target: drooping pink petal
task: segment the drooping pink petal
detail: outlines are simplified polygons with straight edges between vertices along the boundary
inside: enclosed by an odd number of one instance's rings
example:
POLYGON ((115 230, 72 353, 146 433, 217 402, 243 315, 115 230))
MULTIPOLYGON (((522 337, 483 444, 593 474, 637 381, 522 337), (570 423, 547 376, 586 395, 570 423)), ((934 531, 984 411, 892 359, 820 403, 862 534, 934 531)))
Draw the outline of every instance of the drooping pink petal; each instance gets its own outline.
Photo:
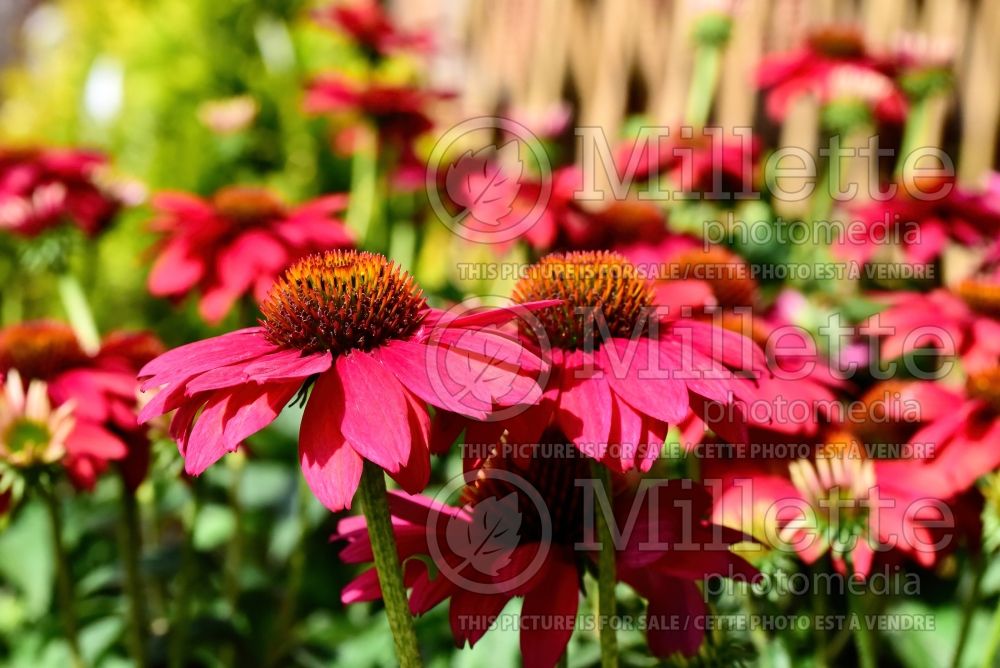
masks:
MULTIPOLYGON (((328 375, 339 380, 339 390, 342 394, 341 432, 359 454, 393 474, 409 459, 411 442, 409 422, 409 406, 399 381, 378 361, 367 352, 354 351, 335 360, 335 372, 328 375)), ((330 382, 330 394, 332 399, 336 386, 330 382)))
POLYGON ((586 355, 580 350, 567 355, 560 371, 560 387, 559 404, 555 414, 556 422, 566 436, 586 454, 596 459, 604 458, 612 428, 612 400, 611 391, 602 369, 596 365, 592 355, 586 355), (593 370, 588 373, 585 368, 593 370))
POLYGON ((66 441, 67 454, 73 456, 83 456, 92 457, 104 460, 118 460, 124 458, 127 453, 127 448, 120 438, 105 429, 100 424, 81 420, 76 422, 66 441))
POLYGON ((186 471, 191 475, 199 475, 225 453, 235 451, 242 441, 274 421, 281 410, 300 388, 297 382, 268 385, 247 385, 214 394, 196 421, 188 439, 182 444, 186 471))
POLYGON ((430 476, 430 452, 429 448, 430 426, 430 419, 423 405, 407 391, 403 390, 408 406, 408 414, 409 430, 412 440, 407 461, 400 468, 398 472, 390 473, 394 480, 409 494, 418 494, 426 487, 430 476))
POLYGON ((341 419, 344 409, 339 381, 331 370, 317 380, 305 409, 300 427, 299 440, 300 462, 304 477, 316 497, 330 510, 337 511, 349 508, 361 476, 363 459, 345 439, 340 427, 341 419))
POLYGON ((605 370, 609 385, 615 394, 641 413, 674 424, 680 423, 688 413, 688 392, 684 381, 673 377, 672 371, 665 366, 666 359, 658 353, 657 344, 649 339, 643 338, 632 340, 612 338, 596 353, 599 362, 605 370))
POLYGON ((382 362, 384 366, 396 376, 405 388, 429 404, 475 419, 485 419, 491 407, 484 407, 481 402, 462 401, 466 395, 457 396, 446 390, 443 382, 439 377, 432 381, 431 375, 438 372, 428 360, 434 357, 435 351, 429 351, 426 345, 409 341, 395 340, 374 350, 373 355, 382 362))
POLYGON ((183 295, 194 287, 203 278, 205 271, 204 261, 192 250, 188 237, 177 237, 167 244, 157 259, 149 276, 148 283, 150 293, 156 296, 164 296, 183 295))

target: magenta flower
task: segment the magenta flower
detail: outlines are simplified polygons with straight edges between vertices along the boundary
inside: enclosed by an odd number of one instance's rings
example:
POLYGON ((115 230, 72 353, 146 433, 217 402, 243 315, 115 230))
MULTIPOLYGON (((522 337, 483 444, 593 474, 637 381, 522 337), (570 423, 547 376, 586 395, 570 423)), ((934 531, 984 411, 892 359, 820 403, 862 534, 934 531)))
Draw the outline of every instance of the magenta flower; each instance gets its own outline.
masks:
MULTIPOLYGON (((527 304, 554 298, 562 303, 536 312, 537 323, 522 327, 522 337, 532 345, 551 348, 552 374, 541 401, 516 417, 493 422, 467 424, 467 443, 494 443, 505 429, 515 442, 535 442, 549 424, 558 428, 584 453, 616 471, 648 470, 659 455, 669 425, 689 424, 692 416, 704 419, 713 430, 732 442, 746 438, 741 404, 754 400, 753 384, 733 370, 765 370, 762 352, 749 339, 708 323, 665 316, 656 310, 652 287, 622 255, 609 252, 576 252, 550 255, 530 267, 514 289, 514 301, 527 304)), ((465 425, 465 421, 442 418, 440 437, 442 443, 465 425)))
POLYGON ((674 134, 661 138, 654 136, 621 145, 615 156, 616 169, 621 180, 629 176, 642 180, 668 175, 671 188, 684 193, 700 193, 710 200, 728 200, 742 193, 751 194, 757 186, 760 142, 756 136, 745 136, 732 133, 719 135, 707 133, 689 138, 682 137, 683 130, 679 129, 674 134))
POLYGON ((22 236, 32 237, 63 222, 69 222, 91 236, 103 230, 120 208, 119 200, 99 185, 95 179, 95 173, 105 165, 106 159, 100 153, 77 150, 46 149, 29 149, 25 150, 0 150, 0 230, 6 230, 22 236))
POLYGON ((575 193, 583 187, 583 173, 577 165, 557 169, 550 177, 540 178, 513 173, 506 167, 475 155, 467 154, 450 166, 443 178, 444 188, 454 204, 467 213, 462 220, 463 237, 477 242, 494 244, 502 251, 520 240, 538 251, 602 249, 641 240, 656 242, 667 235, 663 213, 654 203, 633 198, 610 201, 601 208, 591 210, 575 200, 575 193))
MULTIPOLYGON (((580 583, 585 572, 596 567, 597 552, 576 547, 588 539, 583 487, 575 483, 590 478, 588 461, 568 449, 554 456, 537 445, 530 451, 498 445, 479 473, 469 477, 459 508, 423 496, 408 498, 394 494, 389 500, 412 612, 420 615, 448 600, 452 633, 457 647, 478 642, 513 597, 523 597, 520 618, 522 663, 529 668, 552 668, 564 653, 579 611, 580 583), (471 556, 462 537, 479 535, 478 523, 486 520, 502 529, 481 556, 471 556)), ((648 601, 648 644, 653 655, 664 657, 677 652, 690 656, 697 653, 704 636, 705 599, 695 583, 712 575, 751 580, 757 571, 728 549, 744 536, 707 522, 711 500, 705 488, 687 481, 661 481, 640 492, 618 478, 612 517, 625 538, 616 547, 616 576, 648 601), (633 527, 628 520, 633 512, 638 519, 633 527)), ((349 563, 371 562, 371 545, 363 517, 342 519, 335 539, 347 541, 340 558, 349 563)), ((344 604, 380 599, 381 594, 374 568, 363 573, 342 590, 344 604)), ((556 444, 562 436, 553 430, 544 441, 556 444)))
POLYGON ((926 294, 910 292, 900 292, 886 295, 884 301, 890 307, 868 319, 862 331, 881 337, 880 356, 885 360, 894 360, 905 354, 922 347, 930 347, 938 350, 941 354, 959 356, 967 373, 993 368, 1000 354, 1000 323, 991 314, 996 313, 999 299, 996 284, 972 279, 959 284, 956 294, 945 289, 938 289, 926 294))
POLYGON ((146 429, 140 426, 136 418, 138 385, 134 377, 139 368, 162 350, 158 341, 149 334, 115 334, 105 338, 99 351, 90 356, 80 347, 73 332, 68 326, 57 322, 37 321, 6 327, 0 331, 0 376, 16 370, 25 383, 40 381, 46 384, 49 398, 54 406, 73 402, 74 426, 66 441, 66 457, 63 463, 72 481, 80 489, 91 489, 110 461, 121 461, 126 479, 134 489, 143 481, 148 467, 149 443, 146 429))
POLYGON ((767 90, 766 105, 768 116, 776 122, 783 122, 793 101, 803 95, 811 95, 824 103, 846 98, 855 99, 867 103, 877 119, 898 122, 904 118, 907 106, 905 96, 887 75, 891 72, 891 65, 887 60, 874 55, 867 49, 860 31, 854 27, 833 25, 814 31, 800 48, 787 53, 774 54, 764 58, 758 67, 757 82, 759 87, 767 90))
POLYGON ((904 185, 898 184, 894 196, 883 201, 874 201, 854 209, 852 217, 866 226, 866 235, 848 235, 838 240, 833 249, 844 258, 866 263, 876 257, 881 247, 899 248, 906 262, 920 264, 932 262, 940 257, 949 242, 971 247, 992 242, 1000 235, 1000 199, 996 196, 1000 187, 1000 179, 996 179, 991 189, 981 193, 962 188, 950 181, 929 181, 925 179, 919 186, 922 191, 918 197, 904 185))
POLYGON ((275 278, 293 262, 309 254, 327 249, 352 247, 352 236, 337 217, 346 204, 346 195, 325 196, 297 207, 288 207, 268 191, 260 188, 236 186, 221 189, 209 200, 182 193, 162 193, 155 198, 154 205, 158 215, 150 226, 163 235, 158 247, 158 256, 149 277, 149 290, 154 295, 180 299, 196 291, 200 293, 199 312, 212 325, 222 320, 240 298, 250 294, 258 301, 263 300, 275 278))
POLYGON ((338 30, 350 36, 359 47, 373 56, 383 57, 397 51, 412 51, 425 52, 431 48, 432 38, 430 32, 407 32, 399 29, 382 8, 379 3, 373 0, 361 0, 347 5, 332 5, 316 12, 316 19, 321 24, 338 30))
POLYGON ((540 370, 541 361, 491 326, 514 317, 512 310, 497 310, 451 318, 429 308, 411 276, 380 255, 353 251, 333 251, 301 259, 276 281, 262 307, 262 324, 183 346, 152 360, 139 374, 144 390, 159 390, 139 415, 144 421, 176 409, 169 432, 178 441, 188 474, 197 475, 274 420, 287 403, 311 387, 299 433, 300 460, 304 476, 317 498, 333 511, 349 507, 361 475, 363 461, 368 460, 386 470, 407 492, 423 490, 429 475, 427 404, 482 420, 496 406, 529 402, 540 393, 531 374, 540 370))
POLYGON ((306 112, 317 114, 336 114, 366 118, 372 122, 379 131, 379 138, 398 149, 411 145, 416 138, 433 127, 433 122, 427 113, 431 103, 442 96, 415 87, 354 81, 338 73, 330 73, 318 77, 312 81, 306 93, 304 104, 306 112))
POLYGON ((943 493, 957 494, 974 486, 980 477, 1000 467, 1000 448, 996 447, 1000 440, 1000 367, 994 366, 969 375, 964 388, 949 388, 933 382, 921 381, 912 383, 908 389, 909 396, 918 396, 923 407, 923 426, 910 437, 909 442, 932 445, 935 457, 912 474, 915 484, 943 493))

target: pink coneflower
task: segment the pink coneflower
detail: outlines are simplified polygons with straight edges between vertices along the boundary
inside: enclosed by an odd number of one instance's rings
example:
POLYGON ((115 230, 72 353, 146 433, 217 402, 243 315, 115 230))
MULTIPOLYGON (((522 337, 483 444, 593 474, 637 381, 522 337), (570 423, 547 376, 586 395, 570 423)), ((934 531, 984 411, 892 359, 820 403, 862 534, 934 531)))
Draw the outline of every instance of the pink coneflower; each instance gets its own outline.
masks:
POLYGON ((932 407, 924 417, 923 426, 909 437, 913 443, 930 444, 934 447, 935 455, 933 462, 917 473, 924 484, 935 487, 944 486, 957 493, 972 487, 980 477, 1000 467, 1000 397, 1000 366, 995 365, 969 375, 964 390, 943 387, 939 384, 925 381, 914 383, 911 391, 925 398, 923 405, 932 407))
POLYGON ((96 174, 106 163, 105 157, 99 153, 79 150, 45 149, 26 149, 22 150, 0 150, 0 231, 8 231, 23 236, 32 237, 63 222, 67 222, 78 227, 88 235, 94 235, 103 230, 120 208, 120 201, 97 183, 96 174))
POLYGON ((889 77, 890 65, 885 60, 870 53, 859 30, 849 26, 829 26, 812 32, 802 47, 789 53, 774 54, 764 58, 758 68, 757 81, 759 87, 767 90, 766 106, 768 115, 777 122, 783 121, 793 101, 803 95, 811 95, 824 103, 847 98, 865 103, 878 119, 896 121, 901 120, 906 108, 905 98, 889 77))
POLYGON ((880 355, 883 360, 893 360, 918 348, 929 346, 936 349, 943 355, 957 355, 966 371, 975 372, 994 367, 1000 354, 1000 323, 995 318, 995 314, 1000 313, 1000 291, 994 282, 971 279, 956 287, 957 294, 944 289, 938 289, 926 294, 908 292, 894 293, 885 297, 888 309, 869 318, 861 331, 882 337, 880 355))
POLYGON ((111 461, 120 461, 127 483, 134 489, 144 479, 148 465, 149 445, 146 429, 138 424, 136 415, 138 386, 134 376, 140 367, 163 350, 152 335, 118 333, 106 337, 95 354, 89 355, 80 346, 72 330, 67 325, 57 322, 37 321, 10 326, 0 330, 0 374, 15 370, 26 382, 37 381, 45 382, 52 405, 74 404, 75 425, 67 440, 67 455, 64 463, 72 480, 78 488, 91 489, 111 461))
MULTIPOLYGON (((670 237, 661 244, 653 245, 640 244, 623 248, 623 252, 639 267, 655 267, 658 273, 654 284, 656 305, 667 307, 667 313, 675 317, 694 318, 744 336, 755 342, 766 354, 768 373, 760 374, 756 380, 755 399, 744 412, 751 442, 770 441, 775 435, 763 433, 815 435, 822 422, 830 418, 830 411, 845 383, 833 370, 807 332, 784 319, 778 308, 765 311, 759 301, 759 287, 749 264, 738 255, 723 246, 704 247, 704 242, 688 237, 670 237)), ((685 437, 695 439, 688 445, 696 445, 701 434, 699 421, 692 421, 683 432, 685 437)), ((778 303, 790 301, 783 296, 778 303)))
MULTIPOLYGON (((763 356, 750 340, 738 334, 695 320, 674 319, 657 311, 651 286, 633 265, 618 253, 584 251, 550 255, 530 267, 514 288, 513 301, 525 304, 554 298, 562 304, 537 311, 537 327, 522 327, 522 336, 533 345, 551 346, 552 374, 541 401, 511 420, 468 425, 467 443, 494 443, 505 429, 515 442, 534 442, 549 424, 559 428, 582 452, 617 471, 648 470, 659 455, 668 427, 689 421, 692 415, 706 418, 710 427, 728 439, 740 439, 746 434, 738 401, 753 400, 752 384, 732 370, 763 369, 763 356)), ((462 425, 443 426, 443 439, 450 429, 462 425)))
POLYGON ((690 236, 671 235, 658 243, 641 242, 615 248, 638 267, 648 267, 653 281, 656 305, 668 307, 671 315, 702 315, 710 311, 729 311, 733 309, 749 309, 757 306, 759 289, 748 262, 722 245, 705 246, 705 242, 690 236))
POLYGON ((664 137, 640 138, 619 148, 614 159, 619 178, 625 178, 630 175, 640 180, 664 176, 668 177, 671 190, 687 194, 696 193, 710 200, 727 200, 740 196, 751 196, 757 186, 760 142, 756 136, 738 134, 710 133, 689 137, 684 137, 684 128, 664 137))
POLYGON ((445 190, 453 202, 468 213, 462 221, 462 236, 471 240, 497 245, 502 249, 519 240, 538 251, 569 250, 595 250, 641 241, 656 242, 668 235, 663 213, 654 203, 632 197, 597 203, 576 201, 576 193, 583 188, 583 174, 580 166, 569 166, 555 170, 550 177, 541 178, 511 173, 507 167, 472 156, 450 166, 444 180, 445 190))
POLYGON ((289 207, 268 190, 256 187, 232 186, 220 190, 208 200, 184 193, 162 193, 153 200, 158 216, 150 226, 164 235, 158 247, 158 256, 149 277, 149 290, 154 295, 180 299, 195 291, 200 292, 199 313, 212 324, 220 322, 242 296, 251 295, 259 301, 265 297, 270 286, 280 273, 293 262, 311 253, 329 249, 351 247, 353 238, 337 217, 347 203, 344 195, 325 196, 296 207, 289 207))
MULTIPOLYGON (((587 527, 593 526, 585 511, 583 487, 576 482, 589 479, 587 460, 568 449, 555 456, 536 445, 534 451, 515 453, 498 444, 479 472, 468 476, 460 508, 430 498, 393 496, 389 501, 401 560, 405 562, 411 611, 420 615, 447 600, 453 636, 458 647, 478 642, 511 599, 522 596, 520 640, 523 664, 531 668, 551 668, 564 653, 579 611, 580 585, 584 573, 596 570, 597 551, 576 547, 588 541, 587 527), (486 548, 471 556, 461 536, 482 536, 479 524, 488 517, 489 527, 498 527, 486 548)), ((619 479, 617 493, 611 501, 615 524, 622 529, 625 541, 615 545, 618 581, 627 584, 648 601, 648 617, 657 622, 676 619, 683 630, 667 629, 662 623, 650 624, 646 635, 653 655, 664 657, 677 652, 690 656, 697 653, 704 636, 705 602, 696 582, 713 575, 751 580, 757 571, 727 549, 743 537, 707 522, 711 499, 702 486, 685 481, 662 481, 639 492, 619 479), (633 527, 628 518, 638 518, 633 527)), ((367 527, 360 517, 342 520, 336 538, 347 543, 340 556, 347 563, 363 563, 372 560, 367 527)), ((342 592, 343 603, 377 600, 381 595, 373 569, 351 582, 342 592)), ((559 443, 563 436, 554 431, 547 434, 546 443, 559 443)))
POLYGON ((929 263, 939 258, 949 242, 971 247, 991 242, 1000 234, 1000 203, 992 189, 981 193, 962 188, 950 181, 923 179, 915 185, 921 190, 915 191, 902 184, 896 184, 895 195, 883 201, 874 201, 854 209, 851 217, 867 226, 864 236, 848 235, 833 246, 840 256, 860 262, 870 262, 883 247, 900 249, 906 262, 917 264, 929 263))
POLYGON ((399 29, 376 0, 360 0, 352 3, 334 5, 321 9, 315 13, 316 20, 321 24, 343 32, 350 36, 361 49, 372 56, 383 57, 397 51, 409 51, 427 52, 432 46, 432 36, 428 31, 408 32, 399 29))
POLYGON ((399 149, 411 145, 416 138, 433 127, 433 122, 428 114, 429 105, 443 95, 426 91, 413 86, 354 81, 340 74, 332 73, 319 76, 310 83, 304 103, 307 112, 317 114, 338 114, 350 117, 365 117, 378 129, 380 139, 399 149))
POLYGON ((542 363, 508 336, 487 327, 514 318, 513 310, 499 310, 447 319, 429 307, 411 276, 381 255, 354 251, 332 251, 300 259, 279 278, 262 304, 262 324, 176 348, 153 360, 140 371, 143 390, 159 390, 139 415, 144 421, 176 409, 169 431, 178 442, 189 474, 197 475, 252 434, 270 424, 289 400, 311 387, 298 437, 303 474, 318 499, 335 511, 350 506, 366 460, 380 466, 411 494, 422 490, 429 476, 427 404, 482 420, 495 406, 530 401, 539 391, 531 375, 542 363))

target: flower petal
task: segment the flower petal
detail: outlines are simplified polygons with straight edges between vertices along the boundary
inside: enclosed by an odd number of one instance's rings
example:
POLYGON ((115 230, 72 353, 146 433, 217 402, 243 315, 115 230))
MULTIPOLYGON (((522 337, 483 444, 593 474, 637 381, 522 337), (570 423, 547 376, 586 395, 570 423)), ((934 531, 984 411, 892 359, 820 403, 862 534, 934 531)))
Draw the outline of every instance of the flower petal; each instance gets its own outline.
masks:
POLYGON ((300 464, 307 483, 314 494, 329 510, 337 511, 349 508, 361 476, 363 459, 345 439, 340 429, 341 415, 344 410, 339 382, 334 373, 328 372, 319 377, 305 409, 300 427, 299 440, 300 464))
POLYGON ((409 406, 399 381, 387 369, 368 353, 355 351, 338 357, 335 362, 335 372, 328 377, 339 379, 339 387, 342 397, 335 400, 333 393, 335 386, 331 381, 331 400, 341 402, 340 429, 344 437, 360 455, 391 473, 395 473, 410 458, 411 436, 409 422, 409 406))

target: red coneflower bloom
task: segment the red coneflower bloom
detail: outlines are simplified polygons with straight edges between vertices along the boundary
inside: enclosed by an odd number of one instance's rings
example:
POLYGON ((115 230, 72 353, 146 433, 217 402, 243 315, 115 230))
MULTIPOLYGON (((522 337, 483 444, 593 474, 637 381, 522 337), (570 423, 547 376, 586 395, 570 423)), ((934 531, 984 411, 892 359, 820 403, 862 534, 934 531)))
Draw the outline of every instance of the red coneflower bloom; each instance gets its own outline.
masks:
POLYGON ((866 235, 847 235, 834 246, 835 251, 843 257, 862 262, 872 261, 881 247, 899 247, 906 262, 920 264, 931 262, 939 258, 949 242, 971 247, 993 241, 1000 233, 1000 204, 995 193, 988 190, 982 193, 965 189, 949 181, 935 179, 935 183, 920 184, 920 195, 898 183, 894 196, 883 201, 875 201, 856 208, 852 213, 854 218, 866 226, 866 235), (943 196, 930 195, 939 191, 943 196))
POLYGON ((934 448, 933 468, 928 464, 926 469, 920 471, 920 479, 934 488, 945 486, 957 493, 972 487, 978 478, 1000 467, 1000 399, 1000 366, 994 366, 968 375, 964 391, 948 388, 932 382, 914 382, 910 391, 924 399, 921 405, 937 407, 926 412, 923 426, 910 437, 911 443, 932 444, 934 448))
POLYGON ((757 83, 760 88, 768 90, 766 104, 768 116, 777 122, 783 121, 793 101, 803 95, 813 95, 822 102, 826 103, 844 96, 869 103, 877 118, 900 121, 907 107, 904 95, 886 75, 890 72, 890 63, 870 53, 859 30, 853 27, 833 25, 822 28, 810 34, 801 48, 787 53, 773 54, 765 57, 758 68, 757 83))
POLYGON ((310 113, 329 113, 366 117, 377 127, 380 139, 398 148, 409 146, 418 136, 433 128, 433 122, 428 115, 428 108, 432 101, 443 96, 413 86, 354 81, 340 74, 331 73, 317 77, 309 84, 304 103, 306 111, 310 113))
POLYGON ((80 488, 91 489, 110 461, 122 460, 124 474, 130 486, 137 487, 145 476, 148 464, 149 444, 146 430, 137 423, 138 385, 134 376, 139 368, 162 350, 158 341, 149 334, 114 334, 106 337, 98 351, 90 356, 82 349, 70 327, 59 322, 37 321, 6 327, 0 331, 0 375, 15 369, 26 383, 37 380, 45 382, 50 400, 56 406, 73 402, 74 426, 66 441, 66 457, 64 463, 73 482, 80 488))
MULTIPOLYGON (((460 508, 425 497, 390 496, 394 526, 412 611, 420 615, 448 599, 452 633, 457 646, 474 645, 492 625, 512 598, 522 596, 520 635, 523 665, 533 668, 548 668, 557 664, 572 634, 579 608, 580 583, 585 572, 596 569, 596 552, 576 547, 588 541, 587 527, 593 525, 585 510, 584 491, 577 481, 589 479, 587 460, 568 448, 552 454, 542 445, 519 447, 500 444, 487 459, 482 470, 468 476, 460 508), (471 557, 461 537, 482 535, 479 525, 485 518, 495 530, 486 549, 471 557)), ((695 582, 714 575, 752 580, 757 571, 728 550, 744 536, 707 523, 711 500, 704 488, 689 481, 658 481, 650 487, 632 488, 617 478, 618 492, 611 501, 615 524, 622 529, 624 542, 616 545, 617 578, 648 600, 648 640, 651 653, 661 657, 676 653, 696 654, 704 636, 705 601, 695 582)), ((371 562, 370 538, 363 517, 342 519, 335 539, 348 542, 339 556, 347 563, 371 562)), ((342 592, 343 603, 377 600, 381 595, 374 568, 357 577, 342 592)), ((558 445, 563 436, 552 430, 545 442, 558 445)))
MULTIPOLYGON (((636 468, 646 472, 658 457, 669 426, 687 422, 692 415, 706 418, 710 427, 729 440, 745 436, 741 407, 734 402, 753 400, 752 385, 731 370, 764 369, 763 355, 748 338, 707 323, 680 319, 657 311, 650 283, 620 253, 583 251, 550 255, 530 267, 514 288, 513 298, 517 304, 556 299, 562 304, 537 311, 537 331, 523 325, 522 336, 530 343, 551 348, 552 375, 541 401, 513 419, 468 425, 467 443, 494 443, 505 429, 516 442, 534 442, 549 424, 558 427, 581 451, 620 472, 636 468)), ((445 440, 462 423, 450 424, 445 416, 440 437, 445 440)))
POLYGON ((312 394, 306 402, 299 435, 300 459, 304 476, 318 499, 334 511, 349 507, 366 459, 383 468, 412 494, 423 489, 429 475, 427 403, 480 420, 496 406, 532 400, 539 390, 529 374, 540 369, 541 361, 504 334, 485 328, 515 317, 512 310, 497 310, 448 319, 429 308, 411 276, 381 255, 354 251, 332 251, 300 259, 277 280, 263 303, 261 326, 247 328, 173 349, 144 366, 139 375, 144 390, 160 389, 139 415, 143 421, 176 409, 169 432, 178 442, 189 474, 197 475, 252 434, 267 426, 293 397, 312 385, 312 394))
POLYGON ((724 134, 705 133, 697 136, 684 137, 681 130, 674 136, 641 138, 618 149, 615 160, 619 178, 633 177, 637 179, 647 179, 664 175, 670 178, 670 187, 681 193, 696 193, 709 200, 728 200, 739 195, 750 196, 756 187, 760 142, 757 137, 732 133, 724 134))
POLYGON ((95 174, 107 161, 100 153, 78 150, 46 149, 26 149, 22 150, 0 150, 0 229, 30 238, 64 221, 75 225, 89 235, 97 234, 108 224, 120 207, 120 202, 96 182, 95 174))
POLYGON ((346 5, 334 5, 316 12, 315 17, 319 23, 342 31, 351 37, 365 52, 375 56, 385 56, 393 52, 402 50, 427 51, 431 46, 431 35, 427 32, 404 32, 394 24, 378 2, 371 0, 362 0, 346 5))
POLYGON ((1000 290, 993 282, 970 279, 957 286, 957 295, 945 289, 938 289, 926 294, 908 292, 894 293, 885 297, 888 309, 869 318, 861 332, 883 336, 879 355, 885 360, 893 360, 922 346, 932 346, 945 355, 958 355, 967 372, 975 372, 994 367, 1000 354, 1000 324, 993 315, 1000 312, 1000 290))
POLYGON ((204 319, 213 324, 219 322, 240 298, 250 293, 260 302, 277 276, 293 262, 314 252, 352 246, 352 236, 336 216, 346 205, 346 195, 325 196, 297 207, 288 207, 269 191, 258 187, 232 186, 220 190, 209 200, 182 193, 163 193, 155 197, 153 205, 158 215, 150 227, 164 235, 157 250, 159 254, 149 277, 149 291, 156 296, 181 298, 196 290, 200 292, 199 311, 204 319))

